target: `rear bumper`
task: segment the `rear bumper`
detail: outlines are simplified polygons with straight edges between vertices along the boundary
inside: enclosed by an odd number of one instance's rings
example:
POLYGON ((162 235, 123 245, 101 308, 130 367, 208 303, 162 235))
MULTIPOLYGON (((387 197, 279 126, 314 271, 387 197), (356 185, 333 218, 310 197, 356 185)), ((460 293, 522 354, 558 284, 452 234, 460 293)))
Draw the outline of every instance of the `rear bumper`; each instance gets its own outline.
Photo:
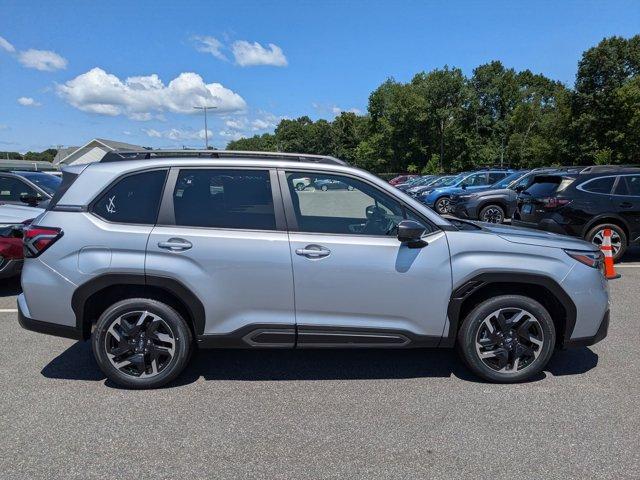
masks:
POLYGON ((608 332, 609 325, 610 319, 610 313, 608 309, 605 314, 595 335, 594 336, 572 339, 565 341, 563 347, 568 348, 583 347, 593 345, 603 340, 607 336, 608 332))
POLYGON ((23 260, 21 259, 2 259, 2 263, 0 263, 0 279, 10 278, 18 275, 22 272, 23 260))
POLYGON ((17 305, 18 307, 18 320, 21 327, 27 330, 45 334, 79 340, 82 339, 82 335, 79 329, 73 326, 63 325, 33 319, 29 317, 29 312, 24 299, 24 294, 19 294, 17 305))

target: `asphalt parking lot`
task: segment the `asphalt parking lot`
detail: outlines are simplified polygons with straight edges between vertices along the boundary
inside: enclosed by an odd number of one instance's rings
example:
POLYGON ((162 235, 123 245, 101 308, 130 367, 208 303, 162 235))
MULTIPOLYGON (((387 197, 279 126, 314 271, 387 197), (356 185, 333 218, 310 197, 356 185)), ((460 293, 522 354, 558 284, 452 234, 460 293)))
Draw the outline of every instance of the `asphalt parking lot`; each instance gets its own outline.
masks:
POLYGON ((91 356, 90 345, 23 331, 17 324, 14 299, 20 288, 16 281, 0 287, 0 384, 3 388, 0 403, 0 471, 3 479, 96 478, 403 478, 554 478, 607 479, 640 478, 640 441, 640 254, 634 251, 620 267, 623 277, 611 283, 613 306, 609 337, 594 347, 558 352, 543 375, 530 383, 506 386, 483 383, 470 376, 451 351, 207 351, 198 353, 185 374, 171 387, 153 391, 123 391, 106 382, 91 356))

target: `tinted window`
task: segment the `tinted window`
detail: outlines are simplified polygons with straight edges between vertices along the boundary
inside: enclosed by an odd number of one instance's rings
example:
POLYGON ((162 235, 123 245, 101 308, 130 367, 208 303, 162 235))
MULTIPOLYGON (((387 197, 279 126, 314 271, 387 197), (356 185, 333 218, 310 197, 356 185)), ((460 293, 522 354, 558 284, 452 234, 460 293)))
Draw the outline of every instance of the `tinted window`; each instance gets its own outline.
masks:
POLYGON ((173 196, 175 219, 177 225, 217 228, 225 228, 275 230, 276 225, 269 172, 264 170, 190 169, 180 170, 173 196))
POLYGON ((488 174, 489 179, 488 182, 489 185, 492 185, 508 176, 506 172, 492 172, 488 174))
POLYGON ((50 195, 53 196, 58 189, 61 183, 62 179, 57 176, 45 173, 29 172, 20 173, 20 175, 35 184, 50 195))
POLYGON ((364 182, 348 177, 325 174, 321 174, 311 177, 311 187, 299 191, 294 187, 300 178, 309 178, 309 174, 295 173, 287 173, 287 179, 299 228, 302 232, 346 234, 381 235, 395 235, 398 223, 407 218, 415 220, 426 226, 424 221, 409 212, 396 200, 364 182), (331 185, 335 188, 322 189, 322 185, 331 185))
POLYGON ((621 176, 616 188, 615 194, 619 195, 640 196, 640 175, 636 175, 632 176, 621 176))
POLYGON ((582 189, 588 192, 595 193, 609 194, 613 186, 616 177, 604 177, 594 179, 583 184, 582 189))
POLYGON ((565 190, 574 180, 573 178, 554 176, 543 176, 541 177, 536 177, 533 183, 526 191, 529 195, 536 197, 546 197, 565 190))
POLYGON ((14 177, 0 177, 0 201, 12 201, 19 202, 22 196, 27 195, 36 195, 36 191, 21 180, 14 177))
POLYGON ((120 223, 149 224, 155 224, 166 174, 166 170, 158 170, 125 176, 120 180, 104 194, 100 197, 93 207, 93 212, 108 221, 120 223))

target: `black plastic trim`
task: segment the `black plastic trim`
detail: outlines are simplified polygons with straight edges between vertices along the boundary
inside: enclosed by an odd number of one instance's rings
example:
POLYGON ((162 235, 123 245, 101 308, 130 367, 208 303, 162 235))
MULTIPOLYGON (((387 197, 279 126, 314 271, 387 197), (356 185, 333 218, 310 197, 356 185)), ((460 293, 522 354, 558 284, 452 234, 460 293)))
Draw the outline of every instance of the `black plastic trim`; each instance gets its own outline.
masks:
POLYGON ((295 326, 292 324, 249 324, 228 333, 218 334, 202 334, 196 337, 197 343, 200 348, 291 348, 295 347, 296 335, 295 326))
POLYGON ((202 303, 191 290, 175 279, 168 277, 154 275, 134 274, 106 274, 97 277, 83 284, 77 288, 72 297, 72 308, 76 317, 76 329, 82 334, 82 338, 89 338, 90 332, 84 331, 84 309, 86 302, 91 295, 105 288, 117 285, 137 285, 158 287, 179 298, 187 308, 193 321, 196 335, 201 335, 204 331, 206 319, 204 307, 202 303))
POLYGON ((569 348, 584 347, 593 345, 603 340, 607 336, 610 320, 610 312, 607 310, 602 320, 598 330, 594 336, 590 337, 585 337, 573 339, 570 339, 564 342, 563 348, 569 348))
POLYGON ((21 327, 27 330, 40 333, 67 338, 78 340, 83 338, 81 331, 75 326, 62 325, 33 319, 25 316, 18 304, 18 320, 21 327))
POLYGON ((520 273, 516 275, 509 273, 496 272, 479 274, 455 289, 451 296, 447 312, 449 326, 447 335, 443 336, 439 346, 444 347, 452 347, 455 343, 459 325, 463 320, 460 316, 460 311, 465 300, 472 294, 482 288, 495 283, 506 283, 512 285, 531 285, 542 286, 551 292, 564 308, 567 314, 565 321, 565 330, 563 334, 563 345, 570 339, 576 322, 577 310, 572 300, 562 287, 554 280, 543 275, 520 273))

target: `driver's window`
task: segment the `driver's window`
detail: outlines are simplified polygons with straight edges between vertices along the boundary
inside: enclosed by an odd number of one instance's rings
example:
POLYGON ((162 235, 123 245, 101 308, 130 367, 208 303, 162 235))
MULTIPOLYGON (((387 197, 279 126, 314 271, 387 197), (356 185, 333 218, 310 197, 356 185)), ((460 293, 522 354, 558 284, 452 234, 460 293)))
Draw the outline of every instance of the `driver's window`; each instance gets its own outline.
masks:
POLYGON ((375 235, 395 235, 397 224, 407 217, 407 212, 398 202, 370 185, 349 177, 335 175, 287 172, 287 180, 298 224, 298 228, 300 232, 321 233, 375 235))
POLYGON ((486 175, 487 174, 482 173, 480 174, 476 174, 472 175, 465 180, 464 183, 468 186, 483 186, 487 184, 486 175))

